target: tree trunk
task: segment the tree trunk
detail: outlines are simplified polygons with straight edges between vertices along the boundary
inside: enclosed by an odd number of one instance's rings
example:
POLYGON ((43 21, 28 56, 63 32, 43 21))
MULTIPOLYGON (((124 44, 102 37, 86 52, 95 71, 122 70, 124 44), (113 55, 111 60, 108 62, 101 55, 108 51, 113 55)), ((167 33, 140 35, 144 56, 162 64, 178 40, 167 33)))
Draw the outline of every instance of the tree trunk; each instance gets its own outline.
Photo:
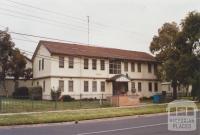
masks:
POLYGON ((173 99, 176 100, 177 98, 177 86, 173 86, 173 99))
POLYGON ((14 87, 14 91, 19 87, 19 83, 18 80, 14 80, 14 84, 15 82, 14 87))
POLYGON ((173 99, 176 100, 177 98, 177 81, 175 80, 172 81, 173 93, 173 99))

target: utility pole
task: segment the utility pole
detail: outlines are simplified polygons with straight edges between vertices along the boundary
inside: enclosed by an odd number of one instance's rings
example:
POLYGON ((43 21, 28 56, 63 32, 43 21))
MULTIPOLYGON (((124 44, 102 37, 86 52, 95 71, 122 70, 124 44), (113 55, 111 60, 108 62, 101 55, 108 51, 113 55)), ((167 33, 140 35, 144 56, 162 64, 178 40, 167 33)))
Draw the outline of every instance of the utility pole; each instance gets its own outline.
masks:
POLYGON ((87 16, 88 26, 88 46, 90 43, 90 20, 89 16, 87 16))

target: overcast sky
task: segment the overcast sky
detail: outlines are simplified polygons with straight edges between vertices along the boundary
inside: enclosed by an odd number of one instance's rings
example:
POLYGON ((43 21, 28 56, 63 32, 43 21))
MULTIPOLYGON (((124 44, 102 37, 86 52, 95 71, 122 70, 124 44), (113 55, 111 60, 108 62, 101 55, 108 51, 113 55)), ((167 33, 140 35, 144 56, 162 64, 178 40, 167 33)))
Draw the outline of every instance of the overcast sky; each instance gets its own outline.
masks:
MULTIPOLYGON (((0 24, 0 29, 5 29, 1 26, 5 26, 9 27, 9 31, 38 35, 54 38, 77 42, 86 43, 88 42, 87 20, 87 16, 90 16, 90 44, 107 47, 126 49, 132 50, 149 52, 149 45, 153 37, 157 32, 158 28, 162 26, 163 23, 174 21, 178 23, 184 18, 189 11, 195 10, 199 11, 200 7, 200 0, 125 0, 39 0, 35 1, 31 0, 0 0, 0 15, 1 19, 0 24), (40 10, 22 5, 24 3, 40 9, 40 10), (20 4, 13 3, 12 1, 22 3, 20 4)), ((37 46, 37 42, 42 39, 16 35, 12 34, 13 39, 15 42, 17 47, 21 49, 33 52, 37 46), (26 42, 30 40, 34 42, 26 42)))

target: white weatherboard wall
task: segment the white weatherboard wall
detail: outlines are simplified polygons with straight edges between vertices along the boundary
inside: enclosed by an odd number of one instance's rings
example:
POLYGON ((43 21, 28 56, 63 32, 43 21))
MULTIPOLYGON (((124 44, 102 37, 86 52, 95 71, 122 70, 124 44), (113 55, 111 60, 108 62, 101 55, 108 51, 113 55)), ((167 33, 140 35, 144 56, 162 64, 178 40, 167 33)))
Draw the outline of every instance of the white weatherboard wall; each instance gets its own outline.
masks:
MULTIPOLYGON (((76 95, 85 94, 90 95, 101 94, 100 89, 100 82, 114 76, 116 74, 109 74, 109 59, 102 59, 105 60, 105 70, 101 70, 100 67, 100 58, 88 58, 89 60, 89 69, 84 69, 84 59, 85 57, 78 56, 74 56, 74 68, 70 69, 68 64, 69 58, 68 56, 64 56, 64 68, 59 68, 59 56, 50 54, 50 52, 42 45, 41 45, 38 50, 36 56, 33 61, 33 67, 34 85, 38 84, 43 87, 43 83, 45 80, 45 90, 43 94, 44 99, 50 99, 50 92, 52 88, 53 88, 57 89, 59 84, 59 80, 64 80, 65 86, 64 85, 65 91, 61 94, 66 95, 76 95), (69 93, 68 88, 68 82, 69 80, 73 80, 74 84, 74 91, 69 93), (84 81, 89 81, 89 92, 85 92, 83 91, 84 85, 84 81), (97 92, 92 92, 92 81, 97 81, 97 92), (39 70, 39 60, 43 61, 41 60, 44 58, 44 70, 39 70), (97 61, 97 69, 95 70, 92 69, 92 59, 96 59, 97 61), (42 57, 42 56, 46 56, 46 57, 42 57)), ((154 73, 154 68, 153 63, 151 64, 152 68, 152 72, 150 74, 148 71, 148 63, 146 62, 140 62, 141 64, 141 72, 137 72, 137 63, 139 62, 134 61, 135 65, 135 70, 133 73, 131 70, 131 62, 133 61, 128 61, 128 72, 124 72, 124 62, 121 62, 121 68, 122 74, 126 75, 126 73, 129 77, 129 78, 133 79, 135 83, 136 93, 142 96, 149 97, 153 95, 154 93, 154 83, 157 82, 158 84, 158 89, 160 93, 161 91, 161 86, 159 81, 156 81, 157 77, 154 73), (142 82, 142 91, 138 93, 138 82, 142 82), (148 83, 152 81, 152 92, 149 92, 148 83)), ((112 94, 112 83, 110 82, 106 82, 106 92, 103 93, 105 94, 112 94)), ((129 81, 129 87, 128 89, 130 93, 131 91, 131 84, 129 81)))

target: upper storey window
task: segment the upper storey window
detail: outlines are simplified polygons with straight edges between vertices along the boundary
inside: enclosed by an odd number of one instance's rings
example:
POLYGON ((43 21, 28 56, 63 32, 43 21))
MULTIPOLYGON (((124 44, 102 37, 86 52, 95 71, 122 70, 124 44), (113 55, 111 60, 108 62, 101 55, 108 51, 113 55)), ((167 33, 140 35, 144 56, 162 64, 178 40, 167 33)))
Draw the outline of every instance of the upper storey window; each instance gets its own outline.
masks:
POLYGON ((89 61, 86 57, 84 60, 84 69, 88 69, 89 65, 89 61))
POLYGON ((64 68, 64 57, 63 56, 59 56, 59 68, 64 68))
POLYGON ((95 70, 97 69, 97 60, 96 59, 92 59, 92 69, 95 70))
POLYGON ((105 70, 105 60, 100 60, 100 64, 101 68, 100 66, 101 70, 105 70))
POLYGON ((117 60, 110 60, 109 63, 109 73, 112 74, 121 74, 121 61, 117 60))
POLYGON ((141 72, 141 63, 139 63, 137 64, 138 70, 138 72, 141 72))
POLYGON ((74 57, 71 57, 70 55, 69 59, 68 63, 69 61, 69 68, 74 68, 74 57))
POLYGON ((124 62, 124 71, 127 72, 128 72, 128 62, 124 62))
POLYGON ((151 73, 152 71, 152 66, 149 62, 148 64, 148 72, 151 73))

